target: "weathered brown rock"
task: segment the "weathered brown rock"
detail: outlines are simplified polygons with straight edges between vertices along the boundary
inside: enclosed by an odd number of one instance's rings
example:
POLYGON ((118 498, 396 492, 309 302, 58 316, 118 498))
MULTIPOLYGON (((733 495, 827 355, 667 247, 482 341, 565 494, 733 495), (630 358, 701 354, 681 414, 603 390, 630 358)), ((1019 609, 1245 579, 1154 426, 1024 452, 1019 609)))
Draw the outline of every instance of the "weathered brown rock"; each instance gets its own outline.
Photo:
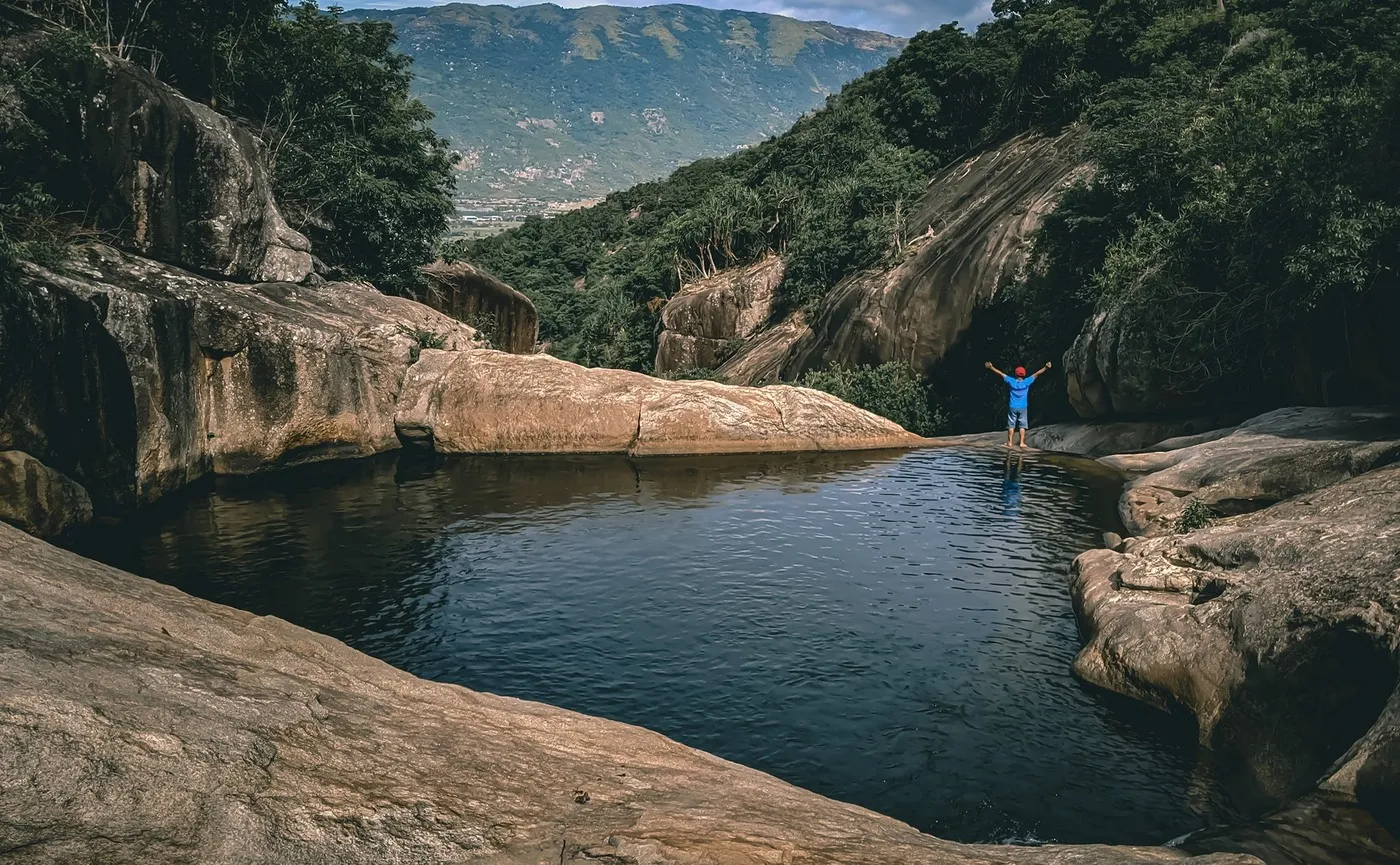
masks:
POLYGON ((929 372, 969 326, 974 310, 1024 265, 1031 235, 1057 203, 1062 191, 1087 171, 1076 159, 1073 132, 1051 137, 1030 132, 948 168, 932 180, 909 225, 926 233, 910 242, 910 255, 894 269, 870 271, 847 279, 830 292, 810 322, 810 330, 787 346, 779 377, 790 381, 809 369, 840 365, 852 366, 897 361, 907 363, 921 374, 929 372))
MULTIPOLYGON (((0 853, 7 862, 122 865, 359 865, 489 862, 510 865, 605 862, 615 865, 751 865, 792 862, 851 865, 1126 865, 1184 861, 1187 854, 1162 848, 964 846, 939 840, 892 819, 830 800, 632 726, 414 678, 327 638, 280 621, 212 604, 54 548, 0 525, 0 853)), ((1259 865, 1253 857, 1215 855, 1187 860, 1200 865, 1259 865)))
POLYGON ((1293 407, 1270 412, 1241 424, 1224 435, 1161 444, 1162 452, 1105 457, 1100 461, 1118 470, 1146 474, 1129 486, 1120 506, 1120 515, 1131 534, 1158 534, 1169 532, 1192 501, 1199 501, 1217 515, 1228 515, 1256 509, 1327 486, 1400 459, 1400 412, 1386 408, 1323 408, 1293 407))
POLYGON ((0 520, 43 538, 57 538, 90 521, 93 515, 91 500, 82 486, 66 476, 45 466, 28 454, 18 451, 0 451, 0 520))
POLYGON ((771 384, 780 381, 784 367, 794 347, 812 335, 805 314, 799 310, 790 315, 777 325, 757 333, 732 357, 723 363, 717 370, 718 377, 726 383, 755 386, 771 384))
POLYGON ((330 284, 313 289, 284 283, 247 285, 214 280, 95 244, 79 249, 65 266, 54 271, 27 265, 15 288, 0 299, 0 447, 25 451, 84 485, 100 507, 113 511, 156 498, 210 472, 240 473, 323 458, 365 455, 398 446, 392 419, 402 377, 420 349, 414 330, 436 333, 450 349, 472 345, 472 329, 419 303, 383 295, 364 285, 330 284))
POLYGON ((1188 534, 1128 540, 1124 553, 1094 549, 1076 559, 1071 587, 1086 644, 1075 663, 1075 672, 1087 681, 1162 707, 1183 706, 1194 714, 1224 780, 1234 779, 1234 801, 1258 815, 1316 787, 1359 801, 1392 833, 1400 829, 1400 698, 1396 689, 1400 651, 1400 466, 1390 466, 1188 534))
POLYGON ((94 196, 91 207, 101 227, 112 233, 121 245, 146 256, 187 268, 244 281, 301 281, 313 271, 309 240, 288 226, 276 204, 265 164, 263 145, 251 132, 208 107, 187 99, 136 65, 96 51, 71 71, 85 98, 81 115, 70 119, 79 134, 83 151, 73 155, 94 196))
POLYGON ((1172 379, 1160 370, 1160 364, 1136 349, 1144 342, 1144 330, 1153 326, 1153 322, 1141 320, 1117 307, 1092 315, 1062 359, 1069 402, 1079 416, 1086 419, 1103 419, 1122 416, 1180 413, 1199 410, 1205 401, 1199 394, 1175 391, 1172 379))
POLYGON ((1129 529, 1152 536, 1081 554, 1072 568, 1072 595, 1086 645, 1075 661, 1074 672, 1087 681, 1163 708, 1183 707, 1195 716, 1217 780, 1226 784, 1234 808, 1256 818, 1284 804, 1288 807, 1251 826, 1202 833, 1190 849, 1256 852, 1281 865, 1400 862, 1400 581, 1400 414, 1392 409, 1289 408, 1266 414, 1229 429, 1161 442, 1158 451, 1101 458, 1119 470, 1148 472, 1125 491, 1120 507, 1129 529), (1178 517, 1190 500, 1207 504, 1214 516, 1205 527, 1185 534, 1171 533, 1178 517))
POLYGON ((785 270, 783 258, 770 254, 754 264, 721 272, 711 277, 686 284, 664 306, 661 313, 663 330, 660 335, 654 365, 657 374, 704 368, 714 368, 724 359, 734 343, 748 338, 767 322, 772 312, 777 289, 785 270))
POLYGON ((428 288, 423 300, 427 305, 471 325, 489 339, 492 347, 511 353, 524 354, 534 352, 539 334, 538 314, 532 301, 526 296, 484 270, 464 261, 450 262, 439 261, 422 269, 428 281, 428 288))
POLYGON ((480 350, 453 353, 425 351, 405 380, 396 422, 405 439, 427 441, 442 452, 622 452, 636 455, 892 448, 916 446, 925 441, 887 420, 854 407, 824 392, 786 386, 746 388, 701 381, 670 381, 622 370, 581 367, 546 355, 520 356, 480 350))

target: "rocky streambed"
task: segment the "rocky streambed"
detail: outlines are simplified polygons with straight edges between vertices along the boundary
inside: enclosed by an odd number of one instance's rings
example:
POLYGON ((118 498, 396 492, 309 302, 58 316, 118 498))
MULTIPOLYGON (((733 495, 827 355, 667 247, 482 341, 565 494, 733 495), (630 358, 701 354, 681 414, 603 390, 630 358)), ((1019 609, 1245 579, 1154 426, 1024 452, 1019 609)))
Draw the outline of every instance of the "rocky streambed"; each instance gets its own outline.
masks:
MULTIPOLYGON (((172 863, 764 863, 1254 863, 1253 850, 1279 861, 1309 849, 1343 862, 1389 861, 1400 819, 1400 704, 1396 699, 1400 476, 1392 466, 1400 438, 1388 413, 1295 411, 1105 461, 1141 475, 1124 498, 1124 522, 1144 536, 1078 558, 1071 587, 1088 642, 1075 670, 1090 683, 1194 714, 1211 754, 1242 767, 1253 834, 1202 836, 1180 848, 955 845, 630 726, 422 680, 289 623, 198 600, 0 525, 0 859, 17 862, 172 863)), ((97 221, 113 245, 87 244, 51 268, 29 264, 0 294, 0 519, 54 537, 91 518, 118 516, 207 477, 380 452, 411 441, 444 452, 601 452, 640 454, 910 447, 927 443, 892 424, 813 390, 673 382, 488 349, 478 330, 452 316, 491 315, 497 346, 528 351, 536 318, 521 298, 468 269, 433 269, 436 308, 324 277, 305 238, 286 226, 271 195, 257 137, 120 60, 98 54, 74 70, 86 96, 82 147, 69 155, 91 183, 97 221)), ((1076 168, 1053 142, 1021 141, 1004 154, 1016 165, 1034 165, 994 208, 970 208, 967 229, 933 231, 899 277, 907 291, 855 282, 812 326, 797 321, 776 348, 759 339, 728 363, 752 366, 740 379, 767 380, 818 333, 844 333, 868 318, 873 336, 836 341, 901 345, 927 336, 884 333, 884 311, 916 308, 943 284, 918 275, 931 268, 974 269, 973 287, 1006 270, 1023 238, 1076 168), (940 236, 974 238, 962 257, 943 255, 940 236), (999 237, 993 255, 972 254, 985 236, 999 237)), ((749 331, 755 298, 729 294, 736 317, 701 340, 749 331)), ((964 292, 936 337, 952 339, 976 295, 964 292)), ((1093 432, 1066 434, 1062 447, 1115 451, 1093 432)), ((969 195, 953 175, 937 187, 950 202, 969 195)))

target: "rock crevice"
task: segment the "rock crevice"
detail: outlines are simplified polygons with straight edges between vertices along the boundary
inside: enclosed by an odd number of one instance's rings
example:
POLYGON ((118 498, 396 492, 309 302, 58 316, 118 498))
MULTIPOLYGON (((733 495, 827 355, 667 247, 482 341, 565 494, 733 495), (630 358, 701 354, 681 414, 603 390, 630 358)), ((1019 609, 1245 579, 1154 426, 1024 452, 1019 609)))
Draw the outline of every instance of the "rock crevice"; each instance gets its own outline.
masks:
MULTIPOLYGON (((1138 534, 1114 550, 1092 550, 1075 559, 1070 589, 1085 643, 1075 662, 1075 673, 1090 683, 1166 708, 1189 709, 1235 807, 1256 818, 1303 797, 1320 794, 1365 810, 1376 824, 1373 834, 1340 844, 1347 850, 1324 861, 1383 862, 1400 850, 1400 710, 1400 463, 1400 415, 1389 409, 1294 409, 1275 411, 1216 434, 1163 443, 1160 450, 1101 459, 1117 469, 1144 472, 1125 490, 1120 509, 1127 526, 1138 534), (1207 507, 1205 525, 1183 523, 1190 501, 1207 507)), ((1325 825, 1290 828, 1299 837, 1328 832, 1325 825)), ((1289 807, 1302 815, 1318 808, 1301 804, 1289 807)))

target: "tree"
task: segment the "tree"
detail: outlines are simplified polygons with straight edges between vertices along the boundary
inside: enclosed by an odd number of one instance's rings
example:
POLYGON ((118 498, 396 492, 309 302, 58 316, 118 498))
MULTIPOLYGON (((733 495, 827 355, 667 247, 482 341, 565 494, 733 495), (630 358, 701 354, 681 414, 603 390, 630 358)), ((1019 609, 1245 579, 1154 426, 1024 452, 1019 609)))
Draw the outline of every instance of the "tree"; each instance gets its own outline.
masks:
POLYGON ((319 256, 344 274, 365 277, 388 291, 413 295, 420 285, 415 268, 431 259, 451 211, 452 174, 446 143, 431 130, 431 111, 409 95, 411 58, 396 51, 393 28, 385 22, 344 22, 336 8, 324 13, 308 0, 273 25, 261 43, 249 49, 238 69, 237 108, 264 129, 279 197, 291 223, 312 238, 319 256))

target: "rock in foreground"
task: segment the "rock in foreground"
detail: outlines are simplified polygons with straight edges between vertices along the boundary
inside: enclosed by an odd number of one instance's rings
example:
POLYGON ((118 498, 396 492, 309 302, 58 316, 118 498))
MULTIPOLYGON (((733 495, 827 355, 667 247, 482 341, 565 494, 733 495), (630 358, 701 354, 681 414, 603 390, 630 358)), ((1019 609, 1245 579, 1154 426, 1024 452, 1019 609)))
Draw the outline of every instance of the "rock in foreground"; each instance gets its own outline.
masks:
MULTIPOLYGON (((230 865, 487 862, 527 865, 597 862, 625 865, 805 863, 962 865, 1008 863, 1119 865, 1181 861, 1186 855, 1161 848, 977 847, 945 842, 860 808, 835 802, 640 729, 545 706, 420 680, 324 637, 280 621, 222 607, 76 556, 0 525, 0 743, 0 854, 7 862, 230 865)), ((1219 855, 1189 860, 1200 865, 1247 865, 1254 858, 1219 855)))
POLYGON ((430 443, 439 451, 453 453, 622 453, 645 455, 894 448, 916 446, 926 441, 890 421, 850 405, 824 392, 788 386, 746 388, 701 381, 670 381, 623 370, 586 368, 545 355, 519 356, 492 351, 474 350, 459 352, 425 351, 404 381, 396 423, 402 438, 430 443))
POLYGON ((1104 459, 1116 467, 1152 471, 1125 492, 1121 508, 1130 528, 1153 536, 1128 540, 1119 550, 1093 550, 1078 557, 1073 568, 1072 593, 1086 643, 1075 663, 1076 674, 1090 682, 1164 708, 1182 707, 1192 712, 1235 806, 1256 817, 1314 790, 1370 811, 1383 837, 1363 841, 1400 858, 1400 788, 1400 469, 1393 412, 1367 409, 1285 409, 1249 421, 1224 436, 1205 436, 1169 451, 1104 459), (1216 515, 1190 533, 1172 533, 1172 524, 1190 500, 1205 503, 1216 515))

